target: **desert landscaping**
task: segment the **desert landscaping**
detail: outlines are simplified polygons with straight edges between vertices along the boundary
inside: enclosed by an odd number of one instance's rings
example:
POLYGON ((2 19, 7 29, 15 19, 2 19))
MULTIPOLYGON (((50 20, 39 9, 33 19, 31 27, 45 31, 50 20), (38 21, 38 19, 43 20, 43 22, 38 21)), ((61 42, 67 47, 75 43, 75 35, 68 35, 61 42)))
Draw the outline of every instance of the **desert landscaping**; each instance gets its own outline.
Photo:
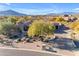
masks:
POLYGON ((77 31, 79 30, 74 26, 77 26, 79 24, 78 19, 77 17, 73 16, 72 17, 74 18, 71 18, 70 14, 68 17, 68 15, 64 15, 62 16, 24 16, 20 17, 16 16, 8 16, 4 17, 2 16, 0 17, 1 21, 0 19, 1 23, 0 24, 1 24, 0 27, 1 27, 0 32, 1 30, 0 39, 0 47, 18 48, 31 49, 41 51, 49 51, 49 52, 61 54, 66 55, 75 55, 73 51, 74 51, 74 49, 78 48, 78 45, 79 43, 76 43, 77 40, 78 42, 79 35, 77 31), (66 17, 66 21, 65 19, 66 17), (47 27, 48 25, 48 29, 47 27), (37 20, 34 20, 35 19, 37 20), (2 28, 1 26, 2 25, 2 28), (63 52, 60 52, 61 51, 63 52))
POLYGON ((28 4, 24 3, 25 4, 18 3, 20 4, 11 3, 10 5, 2 4, 0 4, 0 6, 3 6, 1 7, 0 8, 0 55, 26 55, 24 56, 29 55, 34 55, 34 56, 38 55, 42 56, 44 55, 48 56, 46 55, 57 56, 77 56, 79 55, 78 51, 79 53, 79 10, 78 12, 79 7, 78 9, 75 8, 79 5, 77 4, 67 4, 63 3, 65 4, 46 3, 44 4, 42 3, 38 4, 40 3, 35 4, 37 3, 31 4, 32 3, 28 4), (3 7, 4 6, 6 7, 3 7), (55 6, 57 7, 54 7, 55 6))

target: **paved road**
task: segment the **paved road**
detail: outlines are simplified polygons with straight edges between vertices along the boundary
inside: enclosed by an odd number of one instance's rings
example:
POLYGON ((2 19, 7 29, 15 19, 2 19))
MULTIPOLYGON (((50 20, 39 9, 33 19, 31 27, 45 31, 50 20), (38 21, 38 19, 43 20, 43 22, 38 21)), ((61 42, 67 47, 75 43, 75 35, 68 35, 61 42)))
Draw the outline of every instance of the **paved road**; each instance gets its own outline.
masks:
POLYGON ((58 56, 54 54, 45 53, 32 51, 22 50, 10 49, 4 49, 0 48, 0 56, 58 56))

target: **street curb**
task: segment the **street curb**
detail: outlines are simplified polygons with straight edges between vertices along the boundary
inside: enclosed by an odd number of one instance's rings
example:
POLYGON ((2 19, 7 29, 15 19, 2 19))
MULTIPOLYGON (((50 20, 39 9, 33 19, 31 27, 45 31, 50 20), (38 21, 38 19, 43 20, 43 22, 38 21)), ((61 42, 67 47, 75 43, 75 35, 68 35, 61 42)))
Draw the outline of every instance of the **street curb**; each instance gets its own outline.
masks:
POLYGON ((10 49, 21 50, 25 50, 30 51, 43 53, 54 54, 58 56, 62 56, 62 54, 54 53, 55 52, 43 51, 31 49, 27 49, 21 48, 16 48, 4 47, 0 47, 0 49, 10 49))

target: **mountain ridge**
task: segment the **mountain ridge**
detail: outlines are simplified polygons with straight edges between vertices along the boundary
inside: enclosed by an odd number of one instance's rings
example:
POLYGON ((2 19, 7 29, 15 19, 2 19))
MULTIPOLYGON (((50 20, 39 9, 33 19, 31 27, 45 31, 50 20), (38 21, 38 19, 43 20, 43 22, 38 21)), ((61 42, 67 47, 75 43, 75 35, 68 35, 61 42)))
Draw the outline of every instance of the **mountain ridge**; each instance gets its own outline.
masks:
POLYGON ((11 10, 6 10, 4 11, 0 11, 0 16, 26 16, 26 14, 21 13, 11 10))
MULTIPOLYGON (((20 13, 16 11, 12 10, 7 10, 3 11, 0 11, 0 16, 27 16, 27 14, 20 13)), ((45 15, 52 16, 62 15, 69 14, 67 15, 79 14, 79 12, 62 12, 60 13, 48 13, 45 15)), ((31 16, 33 16, 32 14, 31 16)), ((42 15, 42 14, 41 13, 41 15, 42 15)))
POLYGON ((63 12, 59 13, 50 13, 46 15, 62 15, 69 14, 67 15, 79 14, 79 12, 63 12))

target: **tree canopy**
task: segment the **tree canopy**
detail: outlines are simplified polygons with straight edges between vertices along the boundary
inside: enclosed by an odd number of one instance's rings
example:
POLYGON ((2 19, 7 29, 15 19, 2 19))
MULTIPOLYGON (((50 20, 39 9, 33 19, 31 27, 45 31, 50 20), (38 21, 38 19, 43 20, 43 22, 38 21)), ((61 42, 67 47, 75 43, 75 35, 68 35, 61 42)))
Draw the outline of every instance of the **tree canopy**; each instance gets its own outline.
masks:
POLYGON ((79 33, 79 21, 74 21, 76 22, 72 22, 69 26, 71 30, 72 29, 74 32, 79 33))
POLYGON ((28 32, 28 36, 32 36, 32 37, 36 35, 37 36, 45 35, 52 34, 55 29, 55 27, 48 22, 46 22, 43 20, 37 20, 39 21, 35 20, 29 28, 28 32))

